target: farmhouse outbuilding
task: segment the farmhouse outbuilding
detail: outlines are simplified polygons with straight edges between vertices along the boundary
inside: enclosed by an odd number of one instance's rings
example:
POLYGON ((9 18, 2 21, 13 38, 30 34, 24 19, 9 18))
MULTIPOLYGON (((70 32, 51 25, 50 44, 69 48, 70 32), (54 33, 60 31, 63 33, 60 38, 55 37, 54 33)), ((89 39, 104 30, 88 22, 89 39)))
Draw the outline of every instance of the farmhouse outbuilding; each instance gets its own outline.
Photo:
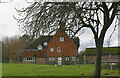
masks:
MULTIPOLYGON (((111 62, 116 62, 120 61, 120 54, 119 56, 120 50, 119 52, 120 46, 116 46, 118 47, 105 47, 103 48, 102 59, 102 63, 111 62)), ((93 64, 95 63, 96 59, 96 48, 87 48, 85 52, 83 53, 84 59, 84 63, 93 64)))

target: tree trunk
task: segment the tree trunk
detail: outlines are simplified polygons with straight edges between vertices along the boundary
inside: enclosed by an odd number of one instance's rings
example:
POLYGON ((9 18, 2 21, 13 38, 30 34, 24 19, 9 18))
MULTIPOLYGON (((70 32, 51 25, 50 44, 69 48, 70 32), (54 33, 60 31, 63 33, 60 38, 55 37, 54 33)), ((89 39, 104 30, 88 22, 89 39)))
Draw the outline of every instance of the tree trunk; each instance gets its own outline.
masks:
POLYGON ((97 45, 96 46, 96 58, 95 69, 93 78, 100 78, 101 72, 101 61, 102 57, 101 59, 102 55, 102 46, 103 45, 99 44, 97 45))

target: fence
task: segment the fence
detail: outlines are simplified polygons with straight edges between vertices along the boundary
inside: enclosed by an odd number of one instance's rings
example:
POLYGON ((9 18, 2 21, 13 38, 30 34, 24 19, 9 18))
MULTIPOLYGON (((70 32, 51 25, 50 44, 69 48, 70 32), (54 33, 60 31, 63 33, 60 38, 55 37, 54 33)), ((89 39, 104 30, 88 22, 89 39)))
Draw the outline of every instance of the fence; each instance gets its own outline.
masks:
POLYGON ((117 62, 115 61, 109 61, 105 62, 102 62, 102 69, 107 70, 116 70, 120 69, 120 65, 118 61, 117 62))

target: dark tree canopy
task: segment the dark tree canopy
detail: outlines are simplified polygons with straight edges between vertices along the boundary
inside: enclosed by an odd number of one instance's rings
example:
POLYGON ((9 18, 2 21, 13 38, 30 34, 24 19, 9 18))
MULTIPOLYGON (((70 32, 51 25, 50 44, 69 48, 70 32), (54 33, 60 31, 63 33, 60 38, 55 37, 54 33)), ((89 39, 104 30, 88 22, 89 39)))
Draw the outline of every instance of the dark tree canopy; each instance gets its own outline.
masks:
POLYGON ((102 46, 103 48, 104 38, 106 33, 109 27, 110 27, 114 20, 118 21, 117 16, 118 18, 118 14, 120 2, 43 2, 45 3, 38 2, 34 2, 34 3, 27 7, 20 10, 17 10, 19 15, 19 18, 17 19, 20 27, 22 29, 34 38, 34 37, 38 37, 43 34, 49 34, 49 35, 54 33, 54 31, 58 30, 59 26, 63 26, 61 24, 63 23, 65 27, 64 27, 66 31, 69 35, 70 37, 74 37, 76 34, 80 34, 84 32, 84 29, 82 28, 90 28, 93 33, 95 40, 97 54, 96 52, 97 59, 96 57, 96 63, 94 76, 100 76, 101 66, 102 46), (82 31, 80 30, 83 29, 82 31))

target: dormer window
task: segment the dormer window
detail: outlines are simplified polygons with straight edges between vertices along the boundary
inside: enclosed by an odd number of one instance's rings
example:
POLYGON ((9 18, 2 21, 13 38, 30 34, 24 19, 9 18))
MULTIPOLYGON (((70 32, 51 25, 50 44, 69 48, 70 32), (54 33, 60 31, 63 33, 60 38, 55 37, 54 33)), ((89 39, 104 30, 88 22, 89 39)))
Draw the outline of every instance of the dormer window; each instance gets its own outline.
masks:
POLYGON ((63 42, 64 41, 64 37, 60 37, 60 41, 63 42))
POLYGON ((38 45, 38 50, 42 50, 43 47, 40 45, 38 45))

